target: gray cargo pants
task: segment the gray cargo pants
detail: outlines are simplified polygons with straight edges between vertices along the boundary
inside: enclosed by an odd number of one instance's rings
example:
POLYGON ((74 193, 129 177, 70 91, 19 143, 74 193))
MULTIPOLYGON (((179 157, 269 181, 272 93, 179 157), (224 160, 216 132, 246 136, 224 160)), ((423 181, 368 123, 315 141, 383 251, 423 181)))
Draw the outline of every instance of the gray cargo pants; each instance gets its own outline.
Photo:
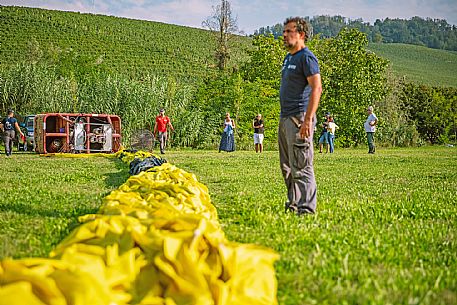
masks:
POLYGON ((161 153, 164 153, 164 150, 166 146, 167 136, 167 131, 163 132, 158 132, 158 136, 160 143, 160 149, 161 153))
MULTIPOLYGON (((309 138, 303 139, 299 138, 299 125, 303 122, 304 116, 297 116, 293 118, 289 117, 281 118, 279 123, 278 138, 281 171, 287 188, 288 201, 286 204, 286 210, 294 211, 298 214, 311 213, 315 213, 317 200, 317 187, 315 179, 313 164, 313 157, 314 153, 313 144, 313 129, 309 138)), ((313 120, 315 126, 316 117, 313 120)))
POLYGON ((7 156, 11 156, 13 147, 13 142, 15 135, 15 131, 13 130, 5 130, 3 134, 3 139, 5 146, 5 151, 7 156))

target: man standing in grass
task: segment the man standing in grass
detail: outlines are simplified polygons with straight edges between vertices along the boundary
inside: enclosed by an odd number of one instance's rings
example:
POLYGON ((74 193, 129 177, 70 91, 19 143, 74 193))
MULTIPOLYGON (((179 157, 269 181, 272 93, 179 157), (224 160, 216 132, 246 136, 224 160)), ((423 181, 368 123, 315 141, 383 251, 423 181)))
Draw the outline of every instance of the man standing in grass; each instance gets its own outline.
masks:
POLYGON ((261 114, 257 114, 257 115, 253 122, 254 134, 254 138, 255 150, 257 154, 257 152, 262 153, 263 149, 264 128, 264 122, 263 122, 261 114))
POLYGON ((164 109, 160 109, 159 114, 156 118, 154 129, 154 136, 157 140, 157 135, 160 142, 160 150, 161 154, 164 154, 165 152, 166 143, 167 139, 167 126, 173 131, 174 129, 168 116, 165 116, 165 111, 164 109))
POLYGON ((311 30, 309 25, 302 17, 290 17, 284 23, 284 29, 283 33, 284 43, 289 52, 283 61, 280 94, 280 118, 278 136, 281 169, 287 189, 288 200, 285 205, 286 212, 291 211, 299 215, 316 213, 317 189, 313 165, 313 133, 316 122, 316 113, 319 103, 322 90, 320 71, 317 58, 305 45, 310 35, 311 30))
POLYGON ((13 140, 15 137, 15 129, 16 129, 24 140, 25 137, 20 128, 16 118, 14 118, 14 111, 12 110, 8 110, 7 117, 3 119, 0 126, 3 131, 3 138, 5 146, 5 150, 6 154, 7 157, 12 155, 13 140))
POLYGON ((364 123, 364 127, 367 134, 367 138, 369 150, 368 153, 370 154, 374 154, 375 152, 374 138, 374 134, 376 130, 376 127, 378 120, 376 116, 373 112, 373 106, 369 106, 367 109, 368 116, 366 122, 364 123))

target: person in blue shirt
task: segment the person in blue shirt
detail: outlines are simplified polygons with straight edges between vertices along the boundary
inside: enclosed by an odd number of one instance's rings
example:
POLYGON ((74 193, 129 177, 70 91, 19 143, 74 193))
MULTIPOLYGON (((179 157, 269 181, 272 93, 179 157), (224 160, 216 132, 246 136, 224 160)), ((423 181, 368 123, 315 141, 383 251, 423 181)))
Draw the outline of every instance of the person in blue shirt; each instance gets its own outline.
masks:
POLYGON ((24 138, 25 137, 20 128, 16 118, 14 118, 14 111, 12 110, 8 110, 7 117, 3 119, 1 123, 1 127, 3 131, 3 140, 4 140, 6 156, 11 156, 12 152, 13 142, 14 137, 15 139, 15 129, 18 131, 22 138, 24 138))
POLYGON ((316 113, 320 100, 322 89, 320 70, 316 56, 307 48, 306 44, 311 33, 311 28, 304 18, 298 17, 292 17, 285 20, 283 34, 284 45, 289 51, 283 62, 280 92, 280 118, 278 134, 278 139, 281 171, 287 188, 287 194, 288 200, 285 205, 286 212, 290 211, 300 215, 316 213, 317 195, 317 187, 314 173, 313 162, 314 149, 313 140, 313 134, 316 123, 316 113))
POLYGON ((327 127, 328 129, 328 119, 330 115, 330 113, 326 113, 322 123, 321 125, 322 129, 321 134, 318 141, 319 145, 319 153, 322 153, 324 143, 325 144, 328 146, 329 142, 328 132, 327 127))

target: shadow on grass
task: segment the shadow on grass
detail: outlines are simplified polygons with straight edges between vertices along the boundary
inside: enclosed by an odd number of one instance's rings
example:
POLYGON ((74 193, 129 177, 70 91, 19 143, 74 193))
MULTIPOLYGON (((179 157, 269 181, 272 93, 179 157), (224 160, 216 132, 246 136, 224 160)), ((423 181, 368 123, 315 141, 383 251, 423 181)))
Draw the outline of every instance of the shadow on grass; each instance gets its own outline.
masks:
POLYGON ((87 214, 95 213, 99 209, 86 206, 82 206, 72 210, 64 211, 58 210, 53 208, 49 206, 39 205, 31 205, 27 203, 22 203, 18 202, 12 205, 0 205, 0 212, 10 212, 23 215, 28 215, 34 217, 62 218, 69 218, 78 217, 87 214))
MULTIPOLYGON (((27 236, 32 236, 37 244, 33 247, 25 245, 26 249, 24 253, 33 252, 36 247, 46 249, 45 254, 64 239, 81 224, 78 220, 79 217, 89 214, 97 214, 103 203, 103 199, 112 191, 120 187, 129 177, 129 165, 118 158, 109 158, 108 162, 102 161, 99 166, 104 166, 98 174, 95 189, 82 190, 80 194, 77 188, 84 188, 88 173, 71 189, 64 189, 55 191, 57 186, 52 186, 53 179, 39 187, 31 188, 25 188, 25 192, 10 194, 11 198, 7 199, 8 188, 4 188, 5 191, 0 201, 0 220, 6 220, 11 226, 0 229, 0 234, 27 236)), ((36 154, 32 152, 18 152, 14 151, 13 155, 24 156, 36 154)), ((13 247, 9 252, 5 252, 7 256, 14 256, 14 252, 19 250, 13 247)), ((74 180, 70 179, 68 185, 73 185, 74 180)), ((49 165, 45 162, 40 164, 49 165)))
POLYGON ((119 170, 118 172, 112 173, 107 174, 105 178, 104 177, 105 184, 109 187, 113 187, 117 188, 124 183, 125 183, 130 176, 129 173, 129 164, 127 164, 121 160, 117 158, 112 160, 113 161, 117 170, 119 170))
MULTIPOLYGON (((93 202, 89 201, 81 204, 69 201, 65 201, 65 198, 54 197, 53 199, 57 201, 64 202, 56 206, 53 204, 46 204, 46 202, 34 203, 33 204, 28 200, 23 202, 15 200, 12 202, 6 202, 0 203, 0 212, 8 212, 35 217, 57 218, 72 219, 77 223, 77 217, 89 214, 97 213, 102 203, 103 202, 93 202)), ((103 180, 108 189, 105 194, 102 195, 102 199, 108 195, 112 190, 116 189, 121 185, 126 182, 129 177, 129 165, 117 158, 112 159, 115 165, 116 171, 104 175, 103 180)), ((74 195, 75 198, 70 200, 76 201, 78 196, 74 195)), ((27 155, 30 152, 19 152, 27 155)))

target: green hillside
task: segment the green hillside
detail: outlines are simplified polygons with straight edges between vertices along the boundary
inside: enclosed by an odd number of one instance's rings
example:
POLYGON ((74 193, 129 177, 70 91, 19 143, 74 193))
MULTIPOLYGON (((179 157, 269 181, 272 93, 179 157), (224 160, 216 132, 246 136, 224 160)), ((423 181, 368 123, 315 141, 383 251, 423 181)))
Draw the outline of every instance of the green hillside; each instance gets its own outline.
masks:
POLYGON ((368 49, 380 56, 386 58, 391 61, 392 69, 397 76, 405 76, 407 80, 417 83, 435 86, 448 86, 457 87, 457 52, 433 49, 425 47, 405 44, 389 43, 370 43, 368 49))
MULTIPOLYGON (((180 78, 194 78, 199 79, 214 71, 215 63, 213 58, 214 48, 214 40, 210 32, 205 30, 155 22, 100 15, 86 14, 30 8, 0 6, 0 67, 23 61, 33 61, 42 60, 51 61, 61 60, 66 55, 78 64, 82 62, 114 72, 140 77, 145 74, 155 74, 168 75, 180 78)), ((418 83, 436 86, 450 86, 457 87, 457 52, 432 49, 418 46, 402 44, 380 44, 370 43, 368 49, 391 61, 392 68, 396 75, 405 76, 408 80, 418 83)), ((246 57, 245 51, 251 44, 250 38, 240 36, 236 39, 231 56, 232 65, 239 65, 246 57)))
MULTIPOLYGON (((127 73, 133 76, 143 75, 147 73, 156 73, 183 77, 194 76, 198 78, 207 75, 215 65, 213 60, 214 48, 214 40, 211 33, 205 30, 156 22, 136 20, 108 16, 28 8, 0 6, 0 66, 7 65, 27 60, 54 60, 63 54, 71 52, 94 65, 104 66, 107 70, 123 73, 127 73)), ((250 39, 243 37, 237 37, 236 44, 244 46, 250 45, 250 39)), ((235 63, 244 54, 232 54, 235 63)), ((246 48, 237 48, 241 50, 246 48)))

